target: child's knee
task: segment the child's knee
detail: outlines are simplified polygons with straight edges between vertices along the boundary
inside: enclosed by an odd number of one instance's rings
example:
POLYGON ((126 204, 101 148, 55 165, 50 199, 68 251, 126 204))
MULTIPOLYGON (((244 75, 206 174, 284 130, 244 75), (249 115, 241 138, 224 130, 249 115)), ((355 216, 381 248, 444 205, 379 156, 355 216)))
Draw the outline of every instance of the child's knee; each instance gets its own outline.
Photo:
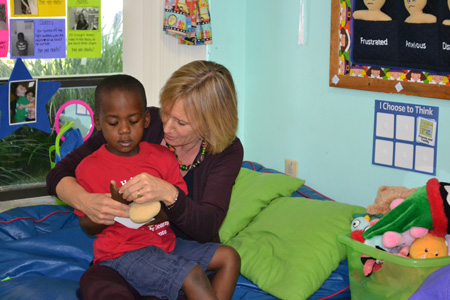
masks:
POLYGON ((226 247, 226 248, 229 253, 228 255, 233 262, 240 267, 241 263, 241 259, 239 253, 233 248, 229 246, 223 245, 220 247, 226 247))
POLYGON ((241 259, 239 253, 233 248, 229 246, 226 245, 222 245, 218 248, 217 253, 219 256, 220 264, 223 265, 227 265, 230 267, 240 269, 241 263, 241 259))
POLYGON ((201 286, 205 285, 205 281, 209 283, 209 279, 207 278, 206 274, 203 269, 203 268, 198 265, 195 265, 188 274, 185 281, 184 285, 193 286, 201 286))

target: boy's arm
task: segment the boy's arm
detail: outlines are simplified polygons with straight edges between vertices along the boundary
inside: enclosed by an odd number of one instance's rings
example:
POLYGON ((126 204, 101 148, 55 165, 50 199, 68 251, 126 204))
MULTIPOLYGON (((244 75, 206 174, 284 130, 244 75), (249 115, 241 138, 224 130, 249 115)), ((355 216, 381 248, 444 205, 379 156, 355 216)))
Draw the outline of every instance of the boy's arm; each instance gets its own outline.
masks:
POLYGON ((99 224, 92 221, 89 217, 85 216, 79 216, 79 219, 80 225, 87 235, 95 235, 103 231, 108 225, 99 224))
MULTIPOLYGON (((90 235, 95 235, 103 231, 108 225, 100 224, 93 221, 88 217, 86 215, 82 216, 79 215, 79 219, 80 225, 85 232, 90 235)), ((123 199, 121 194, 118 191, 118 189, 114 180, 112 180, 110 184, 110 190, 112 199, 122 203, 126 204, 130 203, 127 200, 123 199)))

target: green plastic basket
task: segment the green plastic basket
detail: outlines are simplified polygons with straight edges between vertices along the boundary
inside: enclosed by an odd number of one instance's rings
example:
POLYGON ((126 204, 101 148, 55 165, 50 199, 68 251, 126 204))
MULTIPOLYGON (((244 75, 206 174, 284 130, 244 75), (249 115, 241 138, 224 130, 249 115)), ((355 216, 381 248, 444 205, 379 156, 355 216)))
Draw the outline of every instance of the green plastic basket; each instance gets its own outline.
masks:
POLYGON ((399 256, 382 251, 354 240, 350 238, 350 233, 338 236, 339 241, 347 246, 347 251, 351 296, 352 300, 357 299, 373 300, 388 299, 396 299, 394 300, 408 299, 417 289, 427 277, 431 273, 444 266, 450 264, 450 257, 443 257, 427 259, 412 259, 399 256), (372 273, 367 278, 364 274, 361 259, 362 254, 366 255, 383 262, 381 269, 372 273))

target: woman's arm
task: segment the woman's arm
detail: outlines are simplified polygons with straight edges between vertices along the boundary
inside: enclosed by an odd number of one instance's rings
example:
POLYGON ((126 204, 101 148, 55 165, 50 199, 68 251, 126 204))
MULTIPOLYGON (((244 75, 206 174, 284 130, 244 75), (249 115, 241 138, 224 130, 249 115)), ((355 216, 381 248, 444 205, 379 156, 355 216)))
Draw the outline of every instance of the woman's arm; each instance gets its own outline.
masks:
POLYGON ((101 194, 89 193, 78 183, 74 177, 64 177, 58 184, 56 189, 58 198, 73 207, 83 212, 94 222, 99 224, 110 225, 115 223, 114 219, 116 216, 123 217, 129 217, 128 212, 129 206, 116 201, 106 194, 101 194))
POLYGON ((107 225, 114 223, 114 216, 128 217, 128 206, 117 202, 113 200, 107 194, 92 194, 87 192, 75 179, 75 170, 79 163, 86 157, 101 147, 105 142, 102 133, 97 133, 86 141, 78 148, 73 151, 56 164, 55 168, 50 171, 47 177, 47 187, 50 194, 57 196, 60 200, 77 209, 83 212, 94 222, 107 225))
POLYGON ((218 231, 223 222, 228 210, 232 189, 242 164, 243 156, 243 148, 238 138, 225 151, 220 154, 212 156, 206 156, 204 161, 196 168, 195 173, 194 187, 195 191, 195 198, 193 199, 181 192, 175 205, 170 209, 164 208, 173 225, 174 225, 188 236, 200 242, 219 241, 218 231))

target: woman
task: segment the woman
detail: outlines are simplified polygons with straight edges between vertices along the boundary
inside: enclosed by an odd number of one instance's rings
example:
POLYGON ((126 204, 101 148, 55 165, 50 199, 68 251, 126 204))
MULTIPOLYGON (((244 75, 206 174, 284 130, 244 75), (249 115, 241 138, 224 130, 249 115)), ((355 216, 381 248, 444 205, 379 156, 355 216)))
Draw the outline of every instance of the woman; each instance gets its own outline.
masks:
POLYGON ((85 30, 89 29, 89 25, 87 21, 86 20, 86 15, 85 17, 86 11, 84 8, 76 17, 77 22, 73 28, 73 29, 78 30, 85 30))
MULTIPOLYGON (((120 190, 127 200, 139 203, 150 201, 161 201, 177 236, 202 242, 219 242, 218 232, 227 212, 233 185, 240 169, 243 157, 243 149, 239 139, 235 136, 238 122, 236 93, 231 74, 224 66, 213 62, 203 61, 194 61, 182 67, 171 76, 161 91, 160 97, 161 109, 150 107, 151 122, 144 134, 143 139, 149 142, 164 145, 173 151, 179 162, 180 170, 188 186, 188 196, 182 192, 177 195, 177 190, 173 185, 144 173, 127 182, 120 190)), ((128 217, 128 206, 112 200, 109 195, 87 193, 76 181, 74 175, 75 169, 81 160, 106 142, 100 131, 59 162, 46 178, 49 192, 68 204, 82 211, 94 222, 107 225, 113 224, 115 216, 128 217)), ((106 299, 113 296, 123 299, 132 299, 139 296, 115 271, 103 266, 93 266, 83 276, 80 283, 83 289, 88 289, 94 299, 106 299), (96 286, 88 284, 96 279, 96 286)))

